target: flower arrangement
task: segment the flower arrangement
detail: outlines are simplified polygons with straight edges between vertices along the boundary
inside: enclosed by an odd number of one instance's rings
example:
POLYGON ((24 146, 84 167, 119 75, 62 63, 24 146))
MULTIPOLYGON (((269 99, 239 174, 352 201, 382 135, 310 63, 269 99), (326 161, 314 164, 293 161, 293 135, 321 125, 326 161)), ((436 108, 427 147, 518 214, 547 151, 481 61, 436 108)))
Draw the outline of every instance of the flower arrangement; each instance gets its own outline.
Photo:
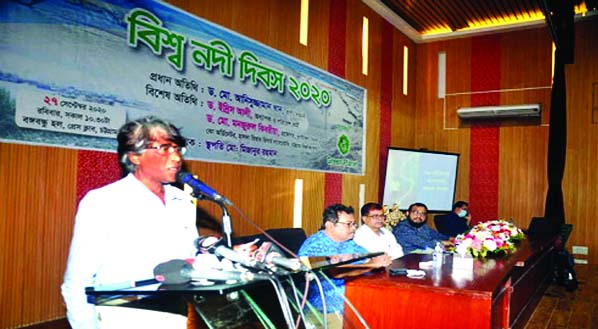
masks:
POLYGON ((469 252, 474 257, 485 258, 489 253, 496 254, 504 253, 508 254, 514 251, 515 248, 514 243, 523 239, 524 235, 521 229, 517 228, 513 223, 503 220, 491 220, 493 221, 482 222, 471 228, 471 230, 456 237, 454 242, 455 246, 455 251, 460 254, 464 255, 469 252))
POLYGON ((385 222, 384 227, 392 231, 394 228, 398 223, 400 221, 406 218, 405 214, 399 209, 397 204, 395 203, 390 207, 386 205, 383 205, 383 210, 386 217, 386 221, 385 222))

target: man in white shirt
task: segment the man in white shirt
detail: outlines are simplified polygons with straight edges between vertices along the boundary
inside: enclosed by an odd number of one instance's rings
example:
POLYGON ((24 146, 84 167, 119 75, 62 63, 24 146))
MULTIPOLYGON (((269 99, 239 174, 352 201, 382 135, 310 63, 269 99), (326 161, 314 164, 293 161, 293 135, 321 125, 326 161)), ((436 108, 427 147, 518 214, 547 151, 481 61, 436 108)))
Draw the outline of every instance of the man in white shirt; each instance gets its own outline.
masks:
POLYGON ((383 207, 377 203, 368 203, 361 207, 361 213, 363 224, 356 231, 354 237, 354 241, 366 249, 370 252, 384 252, 389 255, 391 259, 396 259, 404 255, 401 245, 397 243, 396 239, 392 233, 387 229, 383 227, 386 217, 384 214, 383 207))
MULTIPOLYGON (((127 176, 118 181, 87 193, 79 203, 62 291, 67 308, 67 317, 72 328, 122 328, 133 327, 128 321, 134 322, 137 327, 173 327, 171 317, 166 320, 168 324, 162 324, 148 312, 135 316, 135 310, 108 306, 104 307, 106 312, 116 311, 124 314, 115 320, 87 301, 84 287, 115 284, 152 279, 154 267, 160 263, 173 259, 193 258, 196 250, 194 242, 198 235, 195 225, 195 207, 189 194, 169 184, 175 181, 177 172, 182 168, 185 140, 174 125, 156 118, 148 117, 126 123, 120 130, 117 137, 119 162, 127 176), (135 321, 144 319, 150 322, 150 326, 135 321)), ((185 326, 186 318, 180 315, 176 322, 185 326)), ((167 313, 157 312, 160 319, 168 317, 167 313)))

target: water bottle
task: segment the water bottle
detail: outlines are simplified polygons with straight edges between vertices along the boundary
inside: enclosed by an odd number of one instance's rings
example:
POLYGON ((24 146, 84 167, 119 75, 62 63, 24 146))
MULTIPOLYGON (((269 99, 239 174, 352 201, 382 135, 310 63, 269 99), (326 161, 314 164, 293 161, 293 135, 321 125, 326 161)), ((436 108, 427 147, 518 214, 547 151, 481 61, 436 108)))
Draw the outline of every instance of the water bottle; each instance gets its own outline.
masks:
POLYGON ((438 268, 442 266, 443 262, 443 248, 440 242, 436 242, 436 244, 433 253, 433 267, 438 268))

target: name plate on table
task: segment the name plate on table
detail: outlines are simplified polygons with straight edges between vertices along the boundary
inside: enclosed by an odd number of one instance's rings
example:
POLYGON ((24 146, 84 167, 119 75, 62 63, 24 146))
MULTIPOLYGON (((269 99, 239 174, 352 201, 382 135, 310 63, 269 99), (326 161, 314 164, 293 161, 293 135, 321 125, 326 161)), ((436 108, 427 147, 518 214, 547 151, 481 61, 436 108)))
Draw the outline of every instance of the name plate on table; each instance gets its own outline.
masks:
POLYGON ((458 254, 453 254, 453 260, 452 262, 453 270, 457 269, 458 270, 469 270, 473 271, 474 258, 470 255, 467 254, 463 256, 458 254))

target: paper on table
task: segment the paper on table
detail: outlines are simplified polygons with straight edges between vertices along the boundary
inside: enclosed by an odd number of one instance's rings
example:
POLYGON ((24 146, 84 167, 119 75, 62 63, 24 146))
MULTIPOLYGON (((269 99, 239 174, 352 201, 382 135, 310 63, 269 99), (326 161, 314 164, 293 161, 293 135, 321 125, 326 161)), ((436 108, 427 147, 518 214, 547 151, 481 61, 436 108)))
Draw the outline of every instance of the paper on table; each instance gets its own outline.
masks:
POLYGON ((410 278, 421 278, 425 277, 425 271, 421 270, 417 270, 407 269, 407 274, 406 276, 410 278))

